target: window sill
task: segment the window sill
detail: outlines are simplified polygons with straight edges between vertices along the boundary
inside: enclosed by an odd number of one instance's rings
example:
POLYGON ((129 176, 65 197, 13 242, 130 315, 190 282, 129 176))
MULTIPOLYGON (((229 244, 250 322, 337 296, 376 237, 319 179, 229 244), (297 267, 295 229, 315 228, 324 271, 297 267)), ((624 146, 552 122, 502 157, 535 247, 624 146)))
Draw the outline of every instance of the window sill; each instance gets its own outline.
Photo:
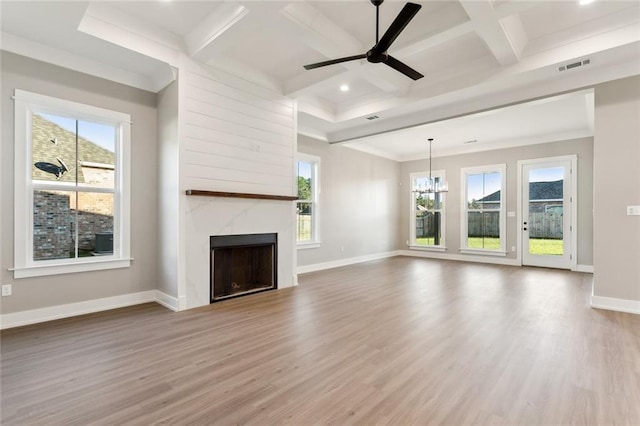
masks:
POLYGON ((23 267, 17 267, 9 270, 14 271, 14 279, 62 274, 94 271, 130 267, 132 258, 123 259, 119 258, 116 259, 107 259, 95 260, 71 263, 66 263, 42 265, 23 267))
POLYGON ((494 256, 504 257, 507 255, 506 251, 493 250, 475 249, 460 249, 460 253, 465 254, 479 255, 494 256))
POLYGON ((320 242, 311 242, 309 243, 297 243, 297 249, 302 250, 307 249, 311 249, 320 248, 321 245, 320 242))
POLYGON ((425 251, 444 252, 448 249, 444 246, 423 246, 411 245, 410 244, 409 249, 414 250, 425 251))

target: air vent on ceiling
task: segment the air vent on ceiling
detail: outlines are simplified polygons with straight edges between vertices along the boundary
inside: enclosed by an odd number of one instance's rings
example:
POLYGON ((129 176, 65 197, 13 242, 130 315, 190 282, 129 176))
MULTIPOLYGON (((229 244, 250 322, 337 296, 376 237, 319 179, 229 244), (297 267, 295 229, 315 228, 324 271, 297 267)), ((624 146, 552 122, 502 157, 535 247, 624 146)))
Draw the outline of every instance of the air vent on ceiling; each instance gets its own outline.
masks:
POLYGON ((586 59, 582 61, 579 61, 569 64, 561 66, 558 69, 560 72, 568 70, 579 67, 581 66, 590 64, 590 59, 586 59))
POLYGON ((368 120, 374 120, 379 118, 379 116, 375 115, 371 116, 365 118, 368 120))
POLYGON ((470 144, 477 143, 477 140, 473 139, 475 140, 469 140, 462 143, 466 144, 470 144))

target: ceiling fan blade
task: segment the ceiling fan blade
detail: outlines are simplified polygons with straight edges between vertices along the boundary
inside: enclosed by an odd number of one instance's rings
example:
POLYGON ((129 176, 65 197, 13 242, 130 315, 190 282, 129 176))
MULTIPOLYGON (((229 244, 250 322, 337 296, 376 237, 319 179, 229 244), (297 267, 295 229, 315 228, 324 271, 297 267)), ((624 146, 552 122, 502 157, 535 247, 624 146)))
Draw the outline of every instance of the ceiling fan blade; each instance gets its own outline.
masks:
POLYGON ((346 57, 325 61, 307 65, 303 65, 306 70, 309 70, 330 65, 336 64, 349 61, 361 59, 364 59, 368 56, 365 54, 357 55, 346 57))
POLYGON ((402 73, 413 80, 417 80, 424 77, 424 75, 413 69, 402 62, 391 56, 388 56, 387 60, 384 61, 385 64, 394 69, 402 73))
POLYGON ((407 3, 394 20, 380 40, 372 49, 377 52, 386 52, 391 45, 417 13, 422 6, 414 3, 407 3))

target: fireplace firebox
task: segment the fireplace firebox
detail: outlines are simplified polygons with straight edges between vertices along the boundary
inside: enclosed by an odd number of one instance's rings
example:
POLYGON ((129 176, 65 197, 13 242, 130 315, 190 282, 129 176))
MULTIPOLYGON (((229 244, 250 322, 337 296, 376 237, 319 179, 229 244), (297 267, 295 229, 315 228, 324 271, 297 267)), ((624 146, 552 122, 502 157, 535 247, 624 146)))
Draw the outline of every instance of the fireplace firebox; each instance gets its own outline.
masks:
POLYGON ((273 233, 263 234, 227 235, 210 237, 211 259, 210 263, 211 267, 210 279, 211 303, 222 300, 277 288, 277 234, 273 233))

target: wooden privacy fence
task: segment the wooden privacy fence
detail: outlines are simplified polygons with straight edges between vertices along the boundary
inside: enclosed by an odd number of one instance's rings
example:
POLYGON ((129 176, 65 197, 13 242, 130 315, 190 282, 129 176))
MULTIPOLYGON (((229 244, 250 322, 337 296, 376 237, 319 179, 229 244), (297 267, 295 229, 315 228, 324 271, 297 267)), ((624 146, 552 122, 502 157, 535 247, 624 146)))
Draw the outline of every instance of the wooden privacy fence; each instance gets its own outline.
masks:
POLYGON ((559 213, 550 213, 538 212, 536 213, 530 213, 529 221, 527 225, 529 232, 529 237, 532 238, 555 239, 563 239, 563 214, 559 213))
POLYGON ((425 212, 417 214, 416 219, 416 238, 424 238, 426 237, 433 238, 435 233, 436 226, 436 221, 440 221, 440 212, 425 212))
MULTIPOLYGON (((538 212, 536 213, 530 213, 530 217, 527 226, 530 238, 555 239, 563 239, 563 217, 562 213, 550 213, 538 212)), ((469 212, 468 221, 468 237, 499 237, 499 211, 494 211, 488 212, 469 212)), ((435 216, 432 212, 416 214, 416 238, 433 237, 435 228, 434 224, 435 216)))

